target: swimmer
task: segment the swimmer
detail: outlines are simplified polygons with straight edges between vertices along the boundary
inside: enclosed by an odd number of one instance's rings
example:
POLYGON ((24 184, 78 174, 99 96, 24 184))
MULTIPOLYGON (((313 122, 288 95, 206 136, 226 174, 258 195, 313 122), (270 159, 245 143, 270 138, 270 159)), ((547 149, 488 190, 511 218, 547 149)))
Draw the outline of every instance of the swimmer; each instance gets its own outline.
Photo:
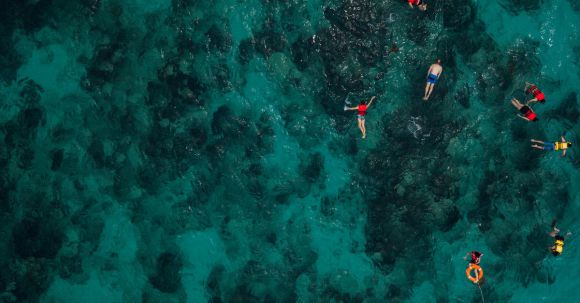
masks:
POLYGON ((483 255, 483 254, 477 251, 471 251, 473 252, 468 252, 464 258, 464 260, 467 260, 467 257, 470 256, 470 260, 469 262, 473 264, 479 264, 483 255))
POLYGON ((525 120, 529 121, 536 122, 538 119, 534 111, 528 106, 523 104, 518 100, 516 98, 512 98, 511 103, 512 101, 512 105, 518 109, 522 115, 518 114, 519 117, 525 120))
MULTIPOLYGON (((558 235, 560 231, 556 226, 557 221, 553 220, 551 227, 552 227, 552 231, 548 234, 554 238, 555 242, 554 243, 550 248, 550 250, 554 256, 559 256, 562 254, 564 245, 564 237, 559 235, 558 235)), ((566 237, 570 236, 572 234, 571 232, 567 232, 566 237)))
POLYGON ((525 104, 528 105, 534 102, 535 102, 545 103, 545 97, 543 92, 539 90, 537 86, 531 83, 526 82, 526 86, 525 86, 524 90, 526 94, 533 94, 534 98, 530 100, 525 104))
POLYGON ((562 137, 561 135, 561 142, 546 142, 534 139, 531 139, 531 142, 536 143, 543 144, 541 145, 532 144, 532 147, 535 148, 543 150, 551 151, 555 151, 562 150, 562 154, 561 157, 567 156, 566 155, 567 149, 571 147, 572 143, 571 142, 567 142, 563 135, 562 137))
POLYGON ((377 96, 373 96, 368 103, 368 105, 366 101, 361 101, 359 105, 355 107, 347 107, 345 106, 344 110, 358 110, 357 121, 358 119, 358 126, 361 131, 362 135, 362 138, 365 139, 366 137, 365 117, 367 109, 370 107, 373 101, 376 97, 377 96))
POLYGON ((423 100, 427 101, 431 94, 433 89, 443 70, 440 59, 437 59, 435 63, 431 65, 429 69, 427 74, 427 78, 425 90, 425 94, 423 100))
POLYGON ((413 9, 415 4, 421 11, 426 11, 427 8, 427 4, 422 0, 408 0, 409 6, 413 9))
POLYGON ((387 56, 392 53, 396 53, 399 52, 399 49, 396 43, 393 43, 390 48, 385 54, 385 56, 387 56))

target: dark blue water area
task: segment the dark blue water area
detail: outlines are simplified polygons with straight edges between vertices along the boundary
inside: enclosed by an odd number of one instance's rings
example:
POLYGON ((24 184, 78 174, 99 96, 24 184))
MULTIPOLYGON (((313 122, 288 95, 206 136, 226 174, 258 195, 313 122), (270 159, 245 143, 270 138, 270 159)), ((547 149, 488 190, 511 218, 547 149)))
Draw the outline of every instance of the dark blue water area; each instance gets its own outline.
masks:
POLYGON ((428 1, 426 12, 409 8, 407 1, 141 0, 5 0, 0 15, 0 262, 0 302, 482 302, 576 302, 580 254, 577 243, 580 181, 578 85, 580 78, 580 6, 573 1, 540 0, 536 1, 428 1), (546 102, 531 104, 540 121, 530 123, 519 118, 511 98, 526 102, 533 97, 524 91, 526 81, 534 83, 545 93, 546 102), (466 278, 466 252, 480 250, 485 280, 480 289, 466 278), (428 67, 439 58, 444 70, 428 102, 422 100, 428 67), (376 96, 365 118, 368 137, 362 139, 355 112, 343 109, 376 96), (554 142, 563 136, 573 144, 566 153, 533 149, 531 139, 554 142), (566 237, 563 254, 556 258, 548 251, 554 240, 548 235, 553 219, 566 237))

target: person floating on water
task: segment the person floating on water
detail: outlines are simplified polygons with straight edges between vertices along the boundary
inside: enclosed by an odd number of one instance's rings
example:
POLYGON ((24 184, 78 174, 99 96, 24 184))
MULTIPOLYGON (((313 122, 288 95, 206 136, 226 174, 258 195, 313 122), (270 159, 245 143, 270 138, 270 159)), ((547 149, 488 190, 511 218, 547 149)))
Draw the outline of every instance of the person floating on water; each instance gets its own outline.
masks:
POLYGON ((561 136, 561 142, 555 141, 557 142, 546 142, 534 139, 531 139, 531 142, 536 143, 542 144, 543 145, 532 144, 531 146, 538 149, 550 151, 557 151, 562 150, 562 157, 566 156, 567 149, 571 147, 572 143, 571 142, 567 142, 564 136, 561 136))
POLYGON ((399 49, 396 43, 393 43, 390 48, 385 54, 385 56, 388 56, 389 54, 396 53, 400 50, 399 49))
POLYGON ((421 11, 426 11, 427 8, 427 4, 422 0, 408 0, 409 6, 413 9, 415 4, 421 11))
POLYGON ((440 59, 437 59, 435 63, 431 65, 428 71, 427 81, 425 89, 425 94, 423 98, 423 100, 427 101, 431 94, 433 89, 443 70, 440 59))
MULTIPOLYGON (((552 230, 549 234, 550 236, 554 238, 555 242, 554 243, 550 248, 550 250, 554 256, 559 256, 563 253, 564 241, 564 237, 560 235, 558 235, 560 231, 556 226, 557 222, 558 221, 554 220, 553 221, 551 226, 552 230)), ((571 235, 571 231, 566 234, 566 237, 570 235, 571 235)))
POLYGON ((483 284, 484 281, 483 276, 483 270, 480 266, 479 264, 483 255, 483 254, 477 251, 473 251, 469 253, 468 252, 464 259, 467 259, 467 256, 471 255, 471 260, 470 258, 469 264, 466 270, 466 275, 469 280, 475 284, 479 285, 483 284), (473 271, 474 275, 471 275, 473 271))
POLYGON ((538 121, 538 119, 534 111, 528 106, 523 104, 518 100, 516 98, 512 98, 511 103, 520 111, 521 115, 519 114, 517 115, 521 118, 525 120, 534 122, 538 121))
POLYGON ((524 90, 526 94, 531 94, 535 97, 534 98, 530 100, 525 104, 528 105, 532 103, 535 102, 545 103, 545 97, 543 92, 539 90, 537 86, 534 84, 527 82, 525 87, 524 90))
POLYGON ((358 126, 362 133, 362 139, 366 138, 365 116, 367 110, 371 105, 376 96, 373 96, 368 103, 368 105, 366 101, 361 101, 359 105, 355 107, 347 107, 345 106, 344 110, 358 110, 357 121, 358 119, 358 126))

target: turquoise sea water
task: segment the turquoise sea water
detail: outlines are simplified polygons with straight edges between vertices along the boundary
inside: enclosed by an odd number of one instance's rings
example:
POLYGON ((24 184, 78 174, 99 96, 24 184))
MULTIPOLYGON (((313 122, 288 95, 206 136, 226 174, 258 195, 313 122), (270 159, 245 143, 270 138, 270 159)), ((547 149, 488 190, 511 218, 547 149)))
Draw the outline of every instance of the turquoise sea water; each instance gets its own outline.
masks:
POLYGON ((531 149, 529 139, 555 141, 564 131, 569 141, 580 142, 578 98, 580 78, 580 5, 571 0, 462 0, 430 1, 427 12, 409 9, 406 1, 334 1, 55 0, 7 1, 0 13, 0 266, 0 302, 481 302, 480 290, 466 279, 464 254, 472 250, 481 251, 486 280, 481 289, 486 302, 576 302, 580 281, 580 221, 580 158, 574 145, 566 157, 531 149), (547 103, 533 106, 541 121, 531 124, 519 119, 510 103, 512 95, 524 101, 523 84, 534 81, 546 94, 547 103), (366 119, 368 138, 361 140, 353 112, 342 111, 346 101, 353 103, 378 96, 366 119), (429 102, 422 101, 426 70, 436 57, 442 59, 445 70, 429 102), (554 218, 563 232, 570 230, 562 257, 554 258, 547 249, 553 242, 547 234, 554 218))

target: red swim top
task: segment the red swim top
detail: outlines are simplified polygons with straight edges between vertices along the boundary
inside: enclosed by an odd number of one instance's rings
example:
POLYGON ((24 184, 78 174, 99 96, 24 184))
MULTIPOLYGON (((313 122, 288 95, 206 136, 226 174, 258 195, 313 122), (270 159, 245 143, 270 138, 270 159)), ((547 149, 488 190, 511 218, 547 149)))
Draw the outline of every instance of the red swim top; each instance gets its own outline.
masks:
POLYGON ((480 260, 481 253, 480 253, 476 251, 472 251, 471 254, 471 263, 477 264, 481 261, 480 260))
POLYGON ((360 104, 362 105, 358 105, 358 114, 359 116, 363 116, 366 115, 367 105, 365 104, 360 104))
POLYGON ((534 85, 530 87, 528 91, 533 94, 535 98, 539 101, 543 101, 545 98, 545 97, 542 91, 538 89, 538 87, 534 85))
POLYGON ((420 4, 420 0, 408 0, 409 3, 414 5, 418 5, 420 4))

